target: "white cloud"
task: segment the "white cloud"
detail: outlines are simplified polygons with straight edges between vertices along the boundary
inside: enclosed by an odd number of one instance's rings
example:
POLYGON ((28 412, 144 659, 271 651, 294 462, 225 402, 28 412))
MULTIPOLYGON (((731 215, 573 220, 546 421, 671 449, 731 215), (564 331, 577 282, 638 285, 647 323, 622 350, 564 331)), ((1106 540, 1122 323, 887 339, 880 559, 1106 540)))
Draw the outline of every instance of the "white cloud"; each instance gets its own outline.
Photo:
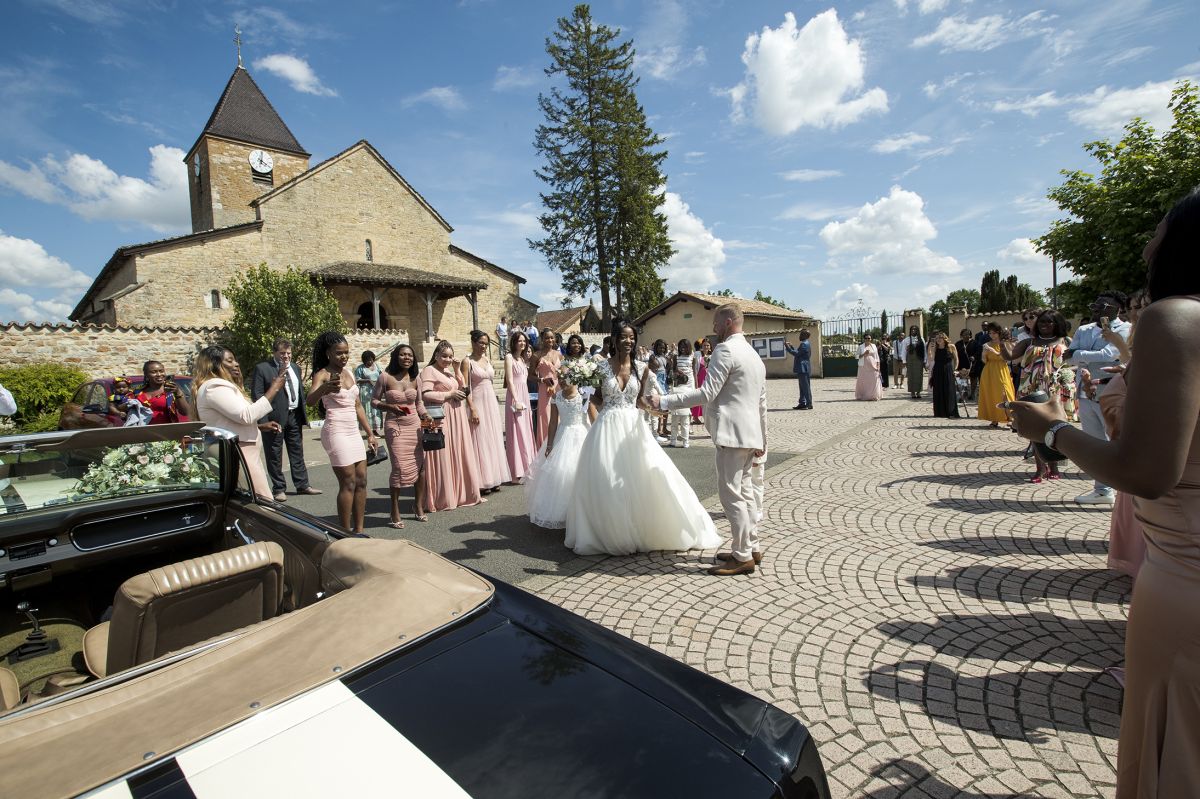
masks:
POLYGON ((1078 98, 1078 106, 1067 114, 1075 124, 1100 132, 1117 133, 1135 116, 1139 116, 1158 130, 1165 130, 1172 125, 1172 117, 1167 105, 1176 81, 1168 80, 1157 82, 1148 82, 1139 87, 1116 89, 1101 86, 1091 93, 1078 98))
POLYGON ((699 217, 692 213, 689 207, 677 193, 667 191, 662 211, 666 217, 671 244, 676 251, 663 270, 668 292, 684 289, 703 290, 713 287, 718 281, 717 270, 724 264, 726 257, 722 240, 714 236, 699 217))
MULTIPOLYGON (((924 15, 930 13, 942 10, 949 4, 949 0, 917 0, 916 6, 920 14, 924 15)), ((894 0, 896 6, 902 12, 907 11, 908 0, 894 0)))
POLYGON ((498 212, 482 214, 480 219, 488 223, 494 223, 511 232, 516 232, 525 237, 537 236, 543 233, 533 202, 528 202, 517 207, 498 212))
POLYGON ((541 75, 536 71, 528 67, 500 65, 497 70, 492 86, 494 91, 502 91, 522 89, 534 86, 539 82, 541 75))
POLYGON ((924 212, 924 201, 918 194, 893 186, 888 196, 863 206, 852 216, 840 222, 830 222, 823 227, 819 235, 833 259, 830 266, 837 266, 838 256, 858 258, 855 267, 869 274, 953 274, 962 270, 955 258, 931 251, 925 243, 937 236, 937 230, 924 212))
POLYGON ((814 17, 799 30, 793 13, 787 12, 779 28, 764 27, 762 31, 747 38, 742 58, 746 68, 745 79, 730 91, 735 122, 745 119, 748 110, 757 125, 771 135, 788 135, 803 127, 836 128, 854 122, 871 113, 885 112, 888 108, 887 93, 878 86, 864 91, 865 59, 860 41, 849 39, 833 8, 814 17))
POLYGON ((787 220, 824 221, 836 217, 854 213, 856 209, 852 207, 823 205, 816 203, 805 202, 788 206, 777 218, 787 220))
POLYGON ((871 146, 871 150, 877 153, 889 154, 912 148, 930 141, 930 137, 922 134, 911 132, 886 138, 871 146))
POLYGON ((276 75, 289 83, 293 89, 300 92, 320 96, 337 96, 337 92, 322 83, 306 60, 293 55, 276 53, 268 55, 255 61, 252 65, 257 69, 276 75))
POLYGON ((846 311, 861 305, 869 308, 876 304, 879 296, 877 291, 872 285, 855 282, 844 288, 836 290, 826 305, 826 316, 842 311, 846 311))
POLYGON ((1004 16, 990 14, 970 21, 963 14, 943 18, 933 32, 920 36, 913 41, 913 47, 924 47, 930 45, 940 45, 943 52, 960 51, 989 51, 1006 43, 1036 36, 1053 37, 1054 31, 1045 24, 1054 18, 1042 11, 1036 11, 1014 20, 1004 16))
POLYGON ((1015 111, 1031 116, 1035 116, 1042 110, 1059 107, 1070 101, 1066 98, 1060 97, 1053 90, 1041 94, 1010 101, 1003 100, 994 102, 991 107, 994 112, 1008 112, 1015 111))
POLYGON ((101 161, 84 154, 72 154, 62 162, 48 155, 38 164, 25 169, 0 161, 0 183, 34 199, 64 205, 83 218, 140 224, 162 233, 178 232, 190 227, 190 210, 184 152, 178 148, 156 145, 150 148, 151 158, 149 180, 117 174, 101 161))
POLYGON ((1026 265, 1048 263, 1049 259, 1043 254, 1035 250, 1033 243, 1027 238, 1017 238, 1012 240, 1003 248, 997 251, 996 255, 1001 258, 1017 264, 1026 265))
POLYGON ((686 162, 693 163, 702 162, 706 155, 706 152, 702 151, 690 151, 685 153, 683 157, 686 162))
POLYGON ((1033 117, 1043 110, 1061 107, 1069 108, 1067 116, 1072 122, 1100 134, 1119 133, 1133 117, 1139 116, 1157 129, 1164 130, 1170 127, 1173 121, 1168 105, 1176 81, 1148 82, 1138 87, 1120 88, 1100 87, 1087 94, 1061 96, 1052 91, 1014 100, 1002 100, 992 103, 991 110, 998 112, 1019 112, 1033 117))
POLYGON ((457 89, 452 86, 435 86, 423 92, 402 99, 402 106, 407 107, 420 103, 427 102, 437 106, 446 111, 457 111, 464 110, 467 106, 457 89))
POLYGON ((771 247, 770 243, 762 242, 753 242, 737 240, 723 239, 724 250, 763 250, 771 247))
POLYGON ((72 308, 71 302, 91 284, 91 279, 73 268, 66 262, 50 254, 36 241, 10 236, 0 230, 0 284, 6 286, 0 290, 0 319, 16 321, 63 321, 72 308), (45 294, 49 289, 55 293, 49 298, 37 298, 33 294, 45 294), (27 291, 17 291, 12 286, 22 287, 27 291))
POLYGON ((796 182, 813 182, 841 176, 842 172, 838 170, 798 169, 780 173, 780 175, 784 180, 796 182))
POLYGON ((948 76, 938 83, 930 82, 925 83, 922 88, 925 95, 930 99, 935 99, 947 90, 954 87, 966 79, 977 75, 980 73, 970 72, 958 73, 948 76))
POLYGON ((1141 46, 1127 49, 1112 56, 1105 61, 1105 66, 1114 66, 1135 61, 1153 52, 1155 48, 1150 46, 1141 46))
POLYGON ((707 60, 705 48, 701 46, 690 48, 684 42, 690 20, 685 10, 677 0, 659 0, 649 4, 645 22, 639 30, 636 63, 637 69, 656 79, 668 81, 687 69, 705 64, 707 60))

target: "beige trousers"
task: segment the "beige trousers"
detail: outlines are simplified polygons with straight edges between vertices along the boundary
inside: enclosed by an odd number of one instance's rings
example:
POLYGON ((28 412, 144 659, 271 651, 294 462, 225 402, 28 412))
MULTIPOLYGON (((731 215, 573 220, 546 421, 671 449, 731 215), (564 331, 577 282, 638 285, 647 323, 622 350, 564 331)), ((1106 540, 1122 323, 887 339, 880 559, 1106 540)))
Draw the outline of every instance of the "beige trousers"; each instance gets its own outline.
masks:
POLYGON ((756 516, 757 510, 752 477, 754 450, 745 448, 718 447, 716 449, 716 465, 718 481, 719 497, 731 528, 733 557, 740 562, 750 561, 754 552, 759 551, 756 516))

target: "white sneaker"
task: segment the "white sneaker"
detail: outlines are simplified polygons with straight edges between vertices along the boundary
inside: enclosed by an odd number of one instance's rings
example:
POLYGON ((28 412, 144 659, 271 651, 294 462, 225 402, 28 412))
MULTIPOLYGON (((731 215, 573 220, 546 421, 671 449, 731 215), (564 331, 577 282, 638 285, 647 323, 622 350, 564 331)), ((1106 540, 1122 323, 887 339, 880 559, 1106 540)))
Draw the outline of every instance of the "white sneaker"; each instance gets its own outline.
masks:
POLYGON ((668 439, 656 435, 655 438, 656 442, 662 445, 668 444, 668 439))
POLYGON ((690 442, 685 442, 680 446, 685 449, 690 448, 690 442))
POLYGON ((760 522, 764 519, 764 515, 761 511, 756 514, 756 522, 760 522))
POLYGON ((1113 505, 1115 501, 1115 497, 1113 493, 1109 492, 1101 492, 1094 490, 1075 497, 1075 502, 1079 504, 1090 504, 1113 505))

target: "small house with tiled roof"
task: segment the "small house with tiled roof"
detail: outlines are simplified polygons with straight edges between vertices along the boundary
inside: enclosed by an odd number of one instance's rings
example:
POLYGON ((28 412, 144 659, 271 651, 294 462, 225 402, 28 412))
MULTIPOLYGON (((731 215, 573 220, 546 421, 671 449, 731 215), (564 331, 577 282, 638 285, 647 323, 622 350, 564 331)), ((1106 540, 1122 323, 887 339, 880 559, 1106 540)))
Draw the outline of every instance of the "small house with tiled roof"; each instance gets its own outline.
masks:
POLYGON ((808 329, 811 335, 813 375, 821 377, 820 342, 820 322, 802 310, 785 308, 765 301, 688 291, 679 291, 635 320, 641 342, 648 345, 658 338, 673 343, 685 338, 692 342, 705 338, 712 338, 713 312, 719 306, 730 303, 739 307, 744 315, 744 330, 746 337, 764 359, 769 376, 787 376, 791 374, 792 360, 786 353, 786 344, 797 344, 799 331, 808 329))
POLYGON ((595 334, 601 332, 601 318, 593 303, 586 306, 548 310, 537 313, 535 324, 539 331, 549 328, 561 337, 579 333, 595 334))
POLYGON ((333 292, 351 328, 395 331, 420 351, 436 336, 464 345, 472 328, 490 329, 502 317, 529 306, 518 296, 523 277, 451 243, 452 225, 365 139, 312 167, 310 157, 247 71, 239 63, 187 157, 193 231, 185 235, 118 248, 69 316, 76 322, 124 326, 151 325, 222 326, 232 313, 223 293, 233 277, 261 263, 280 270, 294 265, 333 292))

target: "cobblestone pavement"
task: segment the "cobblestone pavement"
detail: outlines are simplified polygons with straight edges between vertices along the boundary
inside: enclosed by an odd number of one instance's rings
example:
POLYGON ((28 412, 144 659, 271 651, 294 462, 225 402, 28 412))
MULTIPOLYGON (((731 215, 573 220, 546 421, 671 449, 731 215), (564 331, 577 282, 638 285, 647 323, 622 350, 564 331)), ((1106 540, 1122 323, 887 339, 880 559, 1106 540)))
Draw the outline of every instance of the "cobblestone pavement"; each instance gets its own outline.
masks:
MULTIPOLYGON (((794 383, 770 381, 770 443, 775 454, 796 453, 769 470, 762 535, 766 557, 758 573, 720 579, 704 574, 714 552, 580 559, 572 575, 534 577, 522 587, 779 705, 808 724, 819 745, 834 797, 1110 797, 1113 791, 1120 690, 1105 668, 1121 663, 1129 580, 1105 569, 1108 511, 1075 505, 1070 499, 1091 487, 1076 470, 1067 470, 1063 481, 1034 486, 1023 481, 1033 467, 1020 459, 1021 443, 1009 432, 989 430, 977 420, 933 420, 928 401, 914 402, 902 391, 879 403, 854 403, 852 379, 814 380, 816 411, 792 412, 794 383)), ((705 505, 720 514, 714 496, 705 505)))

